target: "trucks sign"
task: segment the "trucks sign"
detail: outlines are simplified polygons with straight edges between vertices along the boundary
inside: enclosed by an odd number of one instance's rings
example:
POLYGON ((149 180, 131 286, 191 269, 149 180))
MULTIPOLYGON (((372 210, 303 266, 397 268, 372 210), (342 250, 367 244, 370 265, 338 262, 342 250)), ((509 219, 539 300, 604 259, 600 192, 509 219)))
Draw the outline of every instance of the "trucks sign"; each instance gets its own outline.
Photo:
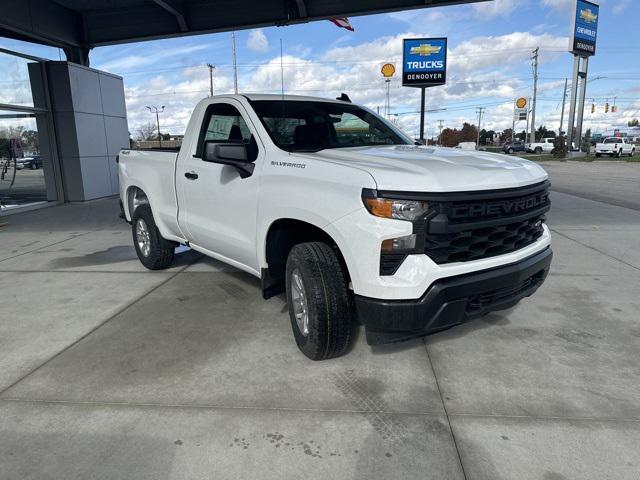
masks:
POLYGON ((591 1, 583 0, 577 0, 576 5, 575 14, 573 19, 570 40, 569 51, 575 55, 586 57, 595 55, 596 51, 597 34, 599 15, 599 5, 591 1))
POLYGON ((403 39, 403 57, 402 80, 403 86, 418 87, 428 87, 446 84, 447 54, 447 38, 425 38, 421 39, 403 39))

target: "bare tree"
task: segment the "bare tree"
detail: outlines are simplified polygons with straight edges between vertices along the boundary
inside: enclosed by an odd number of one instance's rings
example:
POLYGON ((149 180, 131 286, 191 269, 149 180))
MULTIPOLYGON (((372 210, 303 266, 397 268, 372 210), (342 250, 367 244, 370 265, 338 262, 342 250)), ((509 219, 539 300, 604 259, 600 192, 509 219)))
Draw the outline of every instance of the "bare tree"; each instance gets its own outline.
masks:
POLYGON ((148 122, 138 127, 138 135, 137 140, 157 140, 157 129, 156 124, 152 122, 148 122))

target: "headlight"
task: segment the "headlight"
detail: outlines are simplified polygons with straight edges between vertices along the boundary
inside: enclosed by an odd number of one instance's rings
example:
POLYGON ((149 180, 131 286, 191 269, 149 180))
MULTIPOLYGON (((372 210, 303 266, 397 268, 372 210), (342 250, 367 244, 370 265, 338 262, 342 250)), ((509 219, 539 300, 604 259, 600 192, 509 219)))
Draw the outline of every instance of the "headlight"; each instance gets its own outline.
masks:
POLYGON ((426 214, 429 210, 429 206, 427 202, 422 201, 379 198, 375 196, 375 192, 370 190, 363 191, 363 201, 366 208, 372 215, 384 218, 396 219, 408 221, 412 222, 426 214))

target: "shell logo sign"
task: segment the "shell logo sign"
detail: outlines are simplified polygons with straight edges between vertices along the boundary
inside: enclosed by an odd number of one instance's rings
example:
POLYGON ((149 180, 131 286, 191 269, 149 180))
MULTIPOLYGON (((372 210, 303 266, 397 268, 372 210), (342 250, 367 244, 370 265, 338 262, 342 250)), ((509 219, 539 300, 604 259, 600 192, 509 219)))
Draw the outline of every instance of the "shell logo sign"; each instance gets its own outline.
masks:
POLYGON ((517 108, 522 109, 526 107, 527 105, 527 99, 525 98, 519 98, 518 100, 517 98, 516 104, 517 108))
POLYGON ((394 65, 390 63, 387 63, 382 66, 381 71, 382 75, 386 78, 390 78, 394 75, 396 70, 394 65))

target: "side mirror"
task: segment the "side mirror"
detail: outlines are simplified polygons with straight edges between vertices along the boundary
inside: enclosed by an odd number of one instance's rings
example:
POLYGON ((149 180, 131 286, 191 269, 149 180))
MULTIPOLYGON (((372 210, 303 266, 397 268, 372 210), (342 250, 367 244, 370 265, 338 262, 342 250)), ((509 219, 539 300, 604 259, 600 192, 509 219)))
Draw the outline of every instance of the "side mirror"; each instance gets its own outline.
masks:
POLYGON ((233 166, 238 170, 241 178, 246 178, 252 175, 255 168, 255 166, 248 158, 247 145, 243 143, 220 143, 213 141, 205 141, 203 152, 203 161, 233 166))

